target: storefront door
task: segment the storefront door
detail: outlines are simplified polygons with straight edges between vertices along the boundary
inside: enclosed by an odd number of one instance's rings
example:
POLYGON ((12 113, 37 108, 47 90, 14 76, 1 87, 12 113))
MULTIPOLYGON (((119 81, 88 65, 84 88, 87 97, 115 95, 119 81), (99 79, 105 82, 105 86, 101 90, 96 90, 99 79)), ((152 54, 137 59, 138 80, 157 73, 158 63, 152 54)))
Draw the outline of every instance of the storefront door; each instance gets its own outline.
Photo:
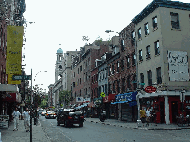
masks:
POLYGON ((165 123, 165 115, 164 108, 165 110, 164 103, 162 100, 160 103, 160 117, 161 123, 165 123))
POLYGON ((177 121, 176 117, 178 114, 178 101, 173 101, 171 102, 172 114, 172 123, 176 123, 177 121))

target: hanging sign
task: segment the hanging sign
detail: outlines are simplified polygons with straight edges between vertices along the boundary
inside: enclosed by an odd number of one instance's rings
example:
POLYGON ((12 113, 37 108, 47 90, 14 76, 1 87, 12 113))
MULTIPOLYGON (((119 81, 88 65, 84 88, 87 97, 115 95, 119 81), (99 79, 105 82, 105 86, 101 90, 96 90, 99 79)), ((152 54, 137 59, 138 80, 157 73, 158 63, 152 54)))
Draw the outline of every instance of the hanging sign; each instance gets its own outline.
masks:
POLYGON ((156 88, 152 86, 148 86, 145 88, 145 92, 150 93, 157 91, 156 90, 156 88))

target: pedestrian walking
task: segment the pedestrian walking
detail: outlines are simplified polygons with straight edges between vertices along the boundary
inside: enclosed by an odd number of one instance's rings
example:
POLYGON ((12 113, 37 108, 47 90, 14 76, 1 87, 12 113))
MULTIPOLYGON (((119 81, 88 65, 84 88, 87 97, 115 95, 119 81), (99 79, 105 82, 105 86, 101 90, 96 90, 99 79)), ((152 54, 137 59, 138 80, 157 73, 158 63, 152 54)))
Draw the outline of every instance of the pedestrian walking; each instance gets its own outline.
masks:
POLYGON ((18 130, 19 120, 19 119, 21 115, 21 114, 16 107, 15 110, 12 114, 14 122, 14 127, 13 131, 18 130))
POLYGON ((24 124, 26 131, 27 133, 29 131, 30 121, 30 111, 29 113, 28 108, 25 109, 27 110, 23 112, 24 124))
POLYGON ((147 124, 145 125, 149 126, 150 118, 150 112, 149 108, 147 108, 146 115, 146 120, 147 124))
MULTIPOLYGON (((145 109, 141 109, 143 110, 140 110, 140 118, 143 124, 144 123, 145 123, 146 119, 146 113, 145 109)), ((145 125, 143 125, 143 126, 144 126, 145 125)))

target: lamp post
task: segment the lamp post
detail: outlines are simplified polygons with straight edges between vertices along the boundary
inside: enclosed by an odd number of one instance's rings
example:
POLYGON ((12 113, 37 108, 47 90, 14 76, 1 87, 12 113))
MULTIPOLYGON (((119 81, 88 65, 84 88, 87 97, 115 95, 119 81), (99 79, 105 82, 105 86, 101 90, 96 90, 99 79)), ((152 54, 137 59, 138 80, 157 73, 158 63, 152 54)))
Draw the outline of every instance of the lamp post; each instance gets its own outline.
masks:
MULTIPOLYGON (((35 102, 36 104, 34 107, 35 111, 34 116, 34 125, 37 125, 37 109, 38 105, 37 107, 37 102, 35 102)), ((42 71, 37 72, 39 73, 36 73, 34 80, 35 82, 35 79, 40 72, 42 72, 42 71)), ((47 72, 48 71, 43 71, 43 72, 47 72)), ((35 97, 36 98, 36 94, 35 97)), ((34 99, 36 100, 38 99, 34 99)))
MULTIPOLYGON (((183 113, 184 109, 184 107, 183 109, 184 105, 185 95, 184 97, 185 90, 182 90, 181 93, 182 97, 181 95, 182 107, 182 121, 183 123, 184 117, 184 111, 183 113)), ((182 124, 182 125, 183 125, 184 124, 182 124)))

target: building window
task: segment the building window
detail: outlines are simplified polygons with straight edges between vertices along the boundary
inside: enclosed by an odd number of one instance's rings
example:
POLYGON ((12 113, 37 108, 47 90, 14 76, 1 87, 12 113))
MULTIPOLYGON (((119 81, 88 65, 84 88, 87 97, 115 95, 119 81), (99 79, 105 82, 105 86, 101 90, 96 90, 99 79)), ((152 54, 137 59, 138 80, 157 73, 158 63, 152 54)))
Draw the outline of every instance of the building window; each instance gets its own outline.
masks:
POLYGON ((153 28, 153 29, 157 28, 157 16, 156 16, 152 18, 153 28))
POLYGON ((82 70, 82 64, 80 67, 80 73, 82 70))
POLYGON ((143 49, 139 50, 139 60, 142 61, 143 59, 142 54, 142 50, 143 49))
POLYGON ((127 66, 129 69, 130 65, 130 60, 129 56, 126 57, 127 61, 127 66))
POLYGON ((135 44, 135 32, 134 30, 131 34, 131 43, 133 47, 135 44))
POLYGON ((136 57, 135 53, 133 53, 132 64, 133 65, 137 64, 136 63, 136 57))
POLYGON ((74 78, 75 76, 75 71, 74 73, 74 78))
POLYGON ((136 90, 137 86, 137 80, 136 75, 137 74, 133 75, 133 89, 136 90))
POLYGON ((81 77, 80 79, 80 85, 81 83, 81 77))
POLYGON ((117 80, 117 92, 120 93, 120 80, 117 80))
POLYGON ((121 39, 121 49, 123 52, 124 48, 124 39, 121 39))
POLYGON ((115 70, 114 69, 114 64, 112 64, 112 73, 113 75, 115 70))
POLYGON ((140 73, 140 79, 141 85, 141 89, 145 86, 141 84, 144 83, 144 74, 142 73, 140 73))
POLYGON ((150 45, 146 47, 146 59, 150 59, 150 45))
POLYGON ((126 92, 125 91, 125 78, 123 78, 122 81, 122 87, 121 90, 122 88, 122 93, 126 92))
POLYGON ((173 29, 179 29, 179 22, 178 17, 178 13, 176 13, 170 12, 171 20, 171 25, 173 29))
POLYGON ((150 69, 149 71, 147 71, 148 82, 148 86, 152 86, 152 73, 150 69))
POLYGON ((149 33, 148 23, 147 22, 144 26, 145 31, 145 35, 148 35, 149 33))
POLYGON ((73 82, 73 87, 75 87, 75 82, 73 82))
POLYGON ((107 69, 106 67, 104 71, 105 73, 105 80, 107 77, 107 69))
POLYGON ((121 69, 124 70, 124 60, 122 58, 121 63, 121 69))
POLYGON ((114 80, 113 87, 113 93, 115 93, 115 82, 114 80))
POLYGON ((79 73, 79 67, 78 69, 78 75, 79 73))
POLYGON ((159 41, 155 41, 157 42, 154 42, 155 50, 155 55, 156 55, 160 54, 159 41))
POLYGON ((127 79, 127 88, 130 89, 131 87, 130 80, 130 76, 128 76, 127 79))
POLYGON ((138 39, 142 38, 141 37, 141 28, 139 28, 138 31, 138 39))
POLYGON ((111 85, 108 81, 108 93, 109 95, 111 93, 110 89, 111 91, 111 85))
POLYGON ((161 67, 157 67, 159 68, 156 68, 157 80, 157 84, 161 84, 162 82, 161 71, 161 67))
POLYGON ((111 66, 107 67, 109 68, 109 72, 108 74, 110 77, 111 73, 111 66))
POLYGON ((119 62, 117 62, 117 72, 119 72, 119 62))

